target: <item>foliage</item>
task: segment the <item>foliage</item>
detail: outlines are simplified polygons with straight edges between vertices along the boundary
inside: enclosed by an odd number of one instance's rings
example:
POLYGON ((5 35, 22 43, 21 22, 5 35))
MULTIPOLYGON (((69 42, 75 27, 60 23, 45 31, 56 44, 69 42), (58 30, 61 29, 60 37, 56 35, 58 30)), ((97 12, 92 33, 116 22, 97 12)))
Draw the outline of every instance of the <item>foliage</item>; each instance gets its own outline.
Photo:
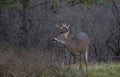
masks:
MULTIPOLYGON (((94 4, 99 6, 103 6, 111 2, 115 2, 117 0, 66 0, 67 3, 71 5, 82 4, 84 4, 87 8, 91 8, 94 4)), ((50 0, 54 3, 57 3, 62 0, 50 0)))
POLYGON ((22 6, 19 2, 15 1, 4 0, 0 0, 0 5, 3 5, 11 9, 16 8, 18 9, 19 8, 22 6))

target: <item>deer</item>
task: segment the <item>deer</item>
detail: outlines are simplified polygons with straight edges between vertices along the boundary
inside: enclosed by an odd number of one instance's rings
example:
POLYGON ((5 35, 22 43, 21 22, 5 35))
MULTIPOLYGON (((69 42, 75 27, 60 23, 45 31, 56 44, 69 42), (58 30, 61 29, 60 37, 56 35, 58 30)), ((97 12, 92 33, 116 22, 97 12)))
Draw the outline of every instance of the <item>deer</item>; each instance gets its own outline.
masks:
MULTIPOLYGON (((79 56, 79 59, 80 63, 79 61, 80 67, 79 65, 79 70, 81 70, 82 74, 84 74, 82 66, 82 61, 83 59, 85 64, 85 65, 87 73, 88 73, 88 53, 89 43, 89 39, 88 35, 84 32, 80 32, 73 38, 69 38, 68 35, 70 32, 70 28, 69 30, 70 25, 67 25, 62 23, 60 27, 60 25, 56 25, 56 26, 59 30, 59 35, 57 37, 53 38, 53 40, 58 42, 62 43, 67 50, 68 51, 74 56, 79 56), (85 56, 84 59, 83 58, 83 56, 85 56)), ((73 57, 71 57, 70 65, 70 69, 73 62, 73 57)))

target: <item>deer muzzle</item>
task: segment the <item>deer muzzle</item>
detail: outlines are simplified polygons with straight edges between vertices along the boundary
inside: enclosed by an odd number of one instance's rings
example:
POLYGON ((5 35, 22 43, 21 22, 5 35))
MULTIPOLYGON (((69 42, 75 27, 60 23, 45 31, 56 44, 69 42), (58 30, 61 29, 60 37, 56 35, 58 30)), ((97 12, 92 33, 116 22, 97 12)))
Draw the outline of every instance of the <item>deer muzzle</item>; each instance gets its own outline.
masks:
POLYGON ((57 38, 53 38, 53 41, 56 42, 57 42, 57 38))

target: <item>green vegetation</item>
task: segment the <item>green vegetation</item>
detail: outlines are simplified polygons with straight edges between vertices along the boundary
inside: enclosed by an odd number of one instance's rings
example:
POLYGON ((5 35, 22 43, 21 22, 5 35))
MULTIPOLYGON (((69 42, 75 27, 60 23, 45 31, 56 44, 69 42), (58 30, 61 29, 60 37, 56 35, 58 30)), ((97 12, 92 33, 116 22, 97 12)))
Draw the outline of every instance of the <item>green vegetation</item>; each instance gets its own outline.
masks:
MULTIPOLYGON (((120 63, 101 63, 99 64, 89 65, 89 77, 120 77, 120 63)), ((79 74, 78 69, 78 65, 77 67, 75 66, 74 65, 73 69, 76 74, 77 77, 79 74)), ((85 72, 85 67, 84 70, 85 72)))
POLYGON ((6 6, 6 7, 11 9, 15 8, 17 9, 23 6, 19 3, 20 2, 14 1, 4 0, 0 0, 0 5, 6 6))
MULTIPOLYGON (((98 64, 94 65, 90 65, 89 68, 89 77, 120 77, 120 64, 98 64)), ((79 72, 78 68, 74 68, 70 71, 69 72, 67 68, 61 68, 55 67, 51 69, 52 68, 50 68, 45 71, 44 72, 42 76, 45 77, 79 77, 80 76, 80 72, 79 72)), ((75 65, 74 67, 76 67, 75 65)))
POLYGON ((120 77, 120 64, 117 64, 112 63, 108 64, 104 64, 94 65, 90 66, 89 70, 90 76, 91 77, 120 77))
MULTIPOLYGON (((104 6, 112 2, 115 2, 117 0, 66 0, 66 3, 71 5, 82 4, 86 6, 88 8, 90 8, 94 5, 100 6, 104 6)), ((52 2, 56 4, 57 3, 62 0, 51 0, 52 2)))
MULTIPOLYGON (((96 5, 103 6, 111 2, 115 2, 117 0, 66 0, 66 3, 71 5, 75 5, 81 3, 79 4, 84 4, 87 8, 91 8, 93 4, 94 5, 95 4, 96 5)), ((14 1, 4 0, 0 0, 0 5, 3 5, 11 9, 15 8, 19 9, 18 8, 22 7, 22 4, 19 2, 15 0, 14 1)), ((51 6, 55 7, 57 6, 55 5, 61 1, 62 0, 52 0, 50 1, 54 4, 51 6)))

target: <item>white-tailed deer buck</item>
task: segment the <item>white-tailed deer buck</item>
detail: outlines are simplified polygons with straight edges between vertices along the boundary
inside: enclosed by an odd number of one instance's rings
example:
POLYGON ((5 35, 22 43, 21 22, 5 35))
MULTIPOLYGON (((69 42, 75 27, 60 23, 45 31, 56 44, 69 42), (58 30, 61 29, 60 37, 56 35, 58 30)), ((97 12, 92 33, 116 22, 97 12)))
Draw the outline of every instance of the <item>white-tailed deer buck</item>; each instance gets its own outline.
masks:
MULTIPOLYGON (((88 71, 88 66, 87 68, 88 58, 88 53, 89 43, 89 39, 87 34, 83 32, 81 32, 76 36, 74 37, 76 38, 69 38, 68 35, 70 31, 69 26, 68 26, 65 24, 60 24, 63 26, 60 26, 56 25, 60 32, 59 36, 58 36, 55 38, 53 39, 56 41, 62 43, 65 47, 72 55, 79 56, 80 58, 80 63, 79 61, 80 65, 80 69, 83 74, 84 74, 82 66, 82 60, 84 60, 86 68, 87 73, 88 71), (85 56, 84 58, 82 57, 85 56)), ((70 67, 72 63, 73 62, 73 58, 71 58, 70 67)))

